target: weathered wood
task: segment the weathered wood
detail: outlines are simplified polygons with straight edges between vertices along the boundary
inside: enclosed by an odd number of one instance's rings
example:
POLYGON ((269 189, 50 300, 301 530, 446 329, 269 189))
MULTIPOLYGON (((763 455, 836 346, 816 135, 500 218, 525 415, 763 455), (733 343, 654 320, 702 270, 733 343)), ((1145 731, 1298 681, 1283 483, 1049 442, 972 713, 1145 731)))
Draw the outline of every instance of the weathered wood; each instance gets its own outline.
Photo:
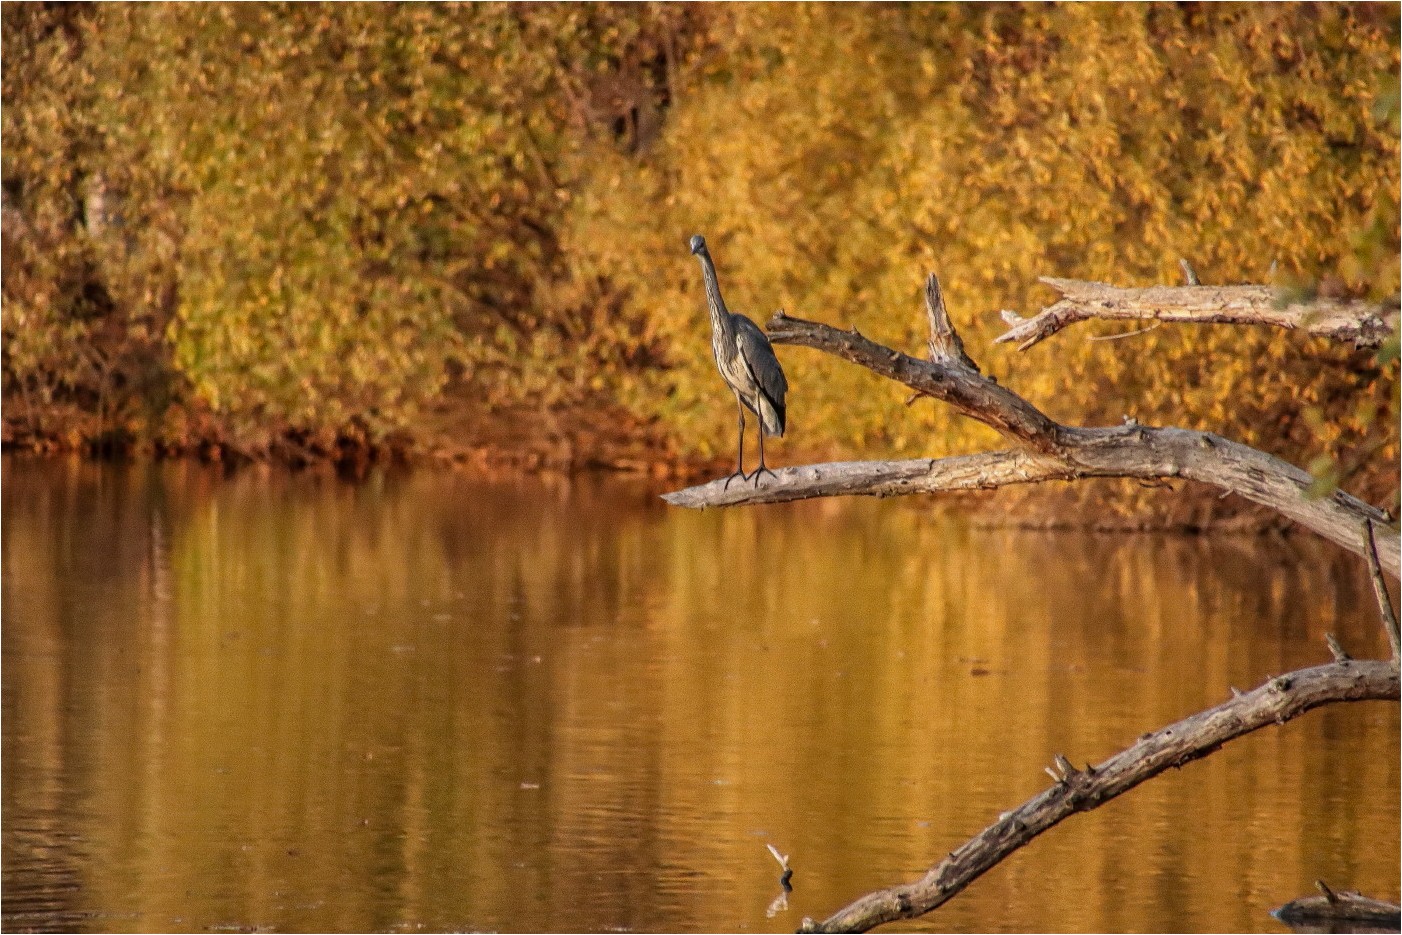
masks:
POLYGON ((1258 285, 1121 288, 1098 282, 1042 277, 1040 281, 1058 290, 1063 298, 1029 319, 1005 312, 1002 317, 1013 326, 994 342, 1016 342, 1023 351, 1072 324, 1094 318, 1109 320, 1152 320, 1166 322, 1210 324, 1265 325, 1326 337, 1360 347, 1377 347, 1393 333, 1398 317, 1398 306, 1319 298, 1303 303, 1282 304, 1278 292, 1270 287, 1258 285))
POLYGON ((1398 931, 1402 924, 1402 909, 1399 905, 1368 897, 1352 891, 1334 891, 1322 881, 1315 882, 1323 895, 1304 897, 1288 903, 1271 912, 1279 921, 1299 931, 1398 931))
POLYGON ((928 342, 930 360, 948 366, 967 368, 977 374, 981 370, 966 352, 962 341, 948 315, 937 276, 933 273, 927 278, 925 296, 930 335, 928 342))
POLYGON ((775 476, 757 488, 731 486, 727 491, 721 479, 662 495, 672 505, 696 508, 784 502, 828 496, 858 495, 884 497, 908 494, 990 489, 1014 484, 1053 480, 1069 480, 1077 476, 1071 468, 1057 459, 1024 450, 1005 450, 933 459, 821 463, 776 469, 775 476))
POLYGON ((1039 451, 1050 451, 1056 448, 1059 425, 1021 397, 979 374, 976 370, 939 361, 922 360, 869 340, 853 329, 845 331, 820 323, 778 314, 765 325, 771 343, 807 346, 841 357, 950 405, 963 414, 989 425, 1006 436, 1039 451))
POLYGON ((1386 513, 1342 491, 1318 499, 1306 495, 1314 479, 1305 471, 1271 455, 1211 433, 1136 425, 1084 428, 1060 425, 1019 395, 959 363, 920 360, 866 338, 854 331, 778 314, 766 325, 772 343, 807 346, 833 354, 948 404, 1031 450, 918 461, 849 462, 782 469, 759 487, 734 486, 727 492, 718 481, 665 495, 670 504, 691 507, 723 506, 784 501, 834 495, 891 495, 994 487, 1045 480, 1070 480, 1089 477, 1182 478, 1204 483, 1270 508, 1356 554, 1365 555, 1363 524, 1370 520, 1387 531, 1378 541, 1381 566, 1396 577, 1402 564, 1402 540, 1386 513))
POLYGON ((1090 810, 1171 768, 1177 768, 1210 753, 1227 742, 1271 724, 1282 724, 1318 706, 1347 701, 1399 699, 1399 671, 1391 662, 1375 661, 1335 662, 1274 677, 1261 686, 1143 737, 1135 744, 1095 766, 1080 771, 1058 755, 1052 787, 1008 813, 953 852, 917 881, 871 893, 819 922, 804 918, 800 932, 860 932, 888 922, 919 916, 943 904, 1008 855, 1074 813, 1090 810))

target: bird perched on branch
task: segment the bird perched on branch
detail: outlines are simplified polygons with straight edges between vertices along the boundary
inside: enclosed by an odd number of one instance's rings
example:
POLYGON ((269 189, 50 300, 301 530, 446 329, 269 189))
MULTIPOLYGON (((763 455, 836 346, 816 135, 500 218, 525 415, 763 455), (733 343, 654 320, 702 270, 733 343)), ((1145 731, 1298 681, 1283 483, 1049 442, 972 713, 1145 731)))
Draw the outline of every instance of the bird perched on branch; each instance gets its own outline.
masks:
POLYGON ((690 241, 691 252, 698 257, 701 265, 712 329, 712 347, 718 370, 736 396, 739 427, 737 471, 726 479, 725 489, 737 477, 747 481, 752 477, 757 488, 761 472, 774 475, 765 465, 764 436, 784 436, 786 421, 785 395, 788 387, 786 379, 768 338, 756 324, 745 316, 729 312, 722 298, 714 265, 703 237, 695 234, 690 241), (743 455, 746 408, 760 420, 759 447, 759 465, 751 476, 743 472, 743 455))

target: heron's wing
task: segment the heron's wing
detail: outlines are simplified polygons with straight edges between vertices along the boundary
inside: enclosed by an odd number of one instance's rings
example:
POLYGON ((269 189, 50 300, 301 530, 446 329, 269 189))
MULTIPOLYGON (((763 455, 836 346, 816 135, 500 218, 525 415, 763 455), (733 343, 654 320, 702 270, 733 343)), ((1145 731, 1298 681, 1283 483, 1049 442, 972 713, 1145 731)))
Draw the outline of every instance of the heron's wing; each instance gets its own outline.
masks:
POLYGON ((736 344, 742 361, 762 393, 776 409, 782 410, 785 396, 788 388, 786 379, 768 338, 760 328, 747 318, 736 314, 736 344))

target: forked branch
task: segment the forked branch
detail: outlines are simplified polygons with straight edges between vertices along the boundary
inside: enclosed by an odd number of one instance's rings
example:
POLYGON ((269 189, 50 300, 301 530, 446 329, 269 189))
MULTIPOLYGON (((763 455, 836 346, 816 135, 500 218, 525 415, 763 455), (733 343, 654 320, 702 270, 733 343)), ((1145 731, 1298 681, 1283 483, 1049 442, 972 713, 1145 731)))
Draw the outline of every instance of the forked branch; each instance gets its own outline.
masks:
POLYGON ((1345 661, 1300 670, 1272 678, 1262 686, 1140 738, 1135 744, 1097 765, 1078 770, 1058 756, 1054 785, 999 819, 953 852, 916 882, 870 893, 822 921, 802 920, 801 932, 860 932, 888 922, 916 917, 943 904, 1018 848, 1077 812, 1089 810, 1130 790, 1154 776, 1207 755, 1229 741, 1272 724, 1282 724, 1317 706, 1346 701, 1399 699, 1398 669, 1384 661, 1345 661))
POLYGON ((1018 394, 979 373, 950 324, 935 276, 927 281, 926 302, 931 325, 930 360, 919 359, 870 340, 856 332, 776 313, 767 326, 771 342, 811 347, 842 358, 948 404, 962 414, 989 425, 1016 445, 1016 450, 929 460, 820 464, 780 470, 762 486, 734 485, 727 491, 720 480, 664 495, 674 505, 699 507, 775 502, 835 495, 889 495, 996 487, 1027 482, 1102 477, 1151 479, 1182 478, 1204 483, 1270 508, 1360 556, 1366 555, 1364 523, 1370 521, 1385 531, 1377 538, 1380 566, 1396 577, 1402 560, 1402 542, 1386 513, 1340 490, 1317 500, 1307 494, 1314 480, 1306 471, 1264 452, 1211 433, 1136 425, 1080 428, 1060 424, 1018 394))
POLYGON ((1266 325, 1326 337, 1360 347, 1378 347, 1392 334, 1398 319, 1398 306, 1318 298, 1305 302, 1285 302, 1272 287, 1256 285, 1123 288, 1096 282, 1043 277, 1038 280, 1061 292, 1062 298, 1036 315, 1025 319, 1006 311, 1003 318, 1013 326, 994 341, 1016 342, 1023 351, 1068 326, 1087 319, 1132 320, 1209 324, 1266 325))

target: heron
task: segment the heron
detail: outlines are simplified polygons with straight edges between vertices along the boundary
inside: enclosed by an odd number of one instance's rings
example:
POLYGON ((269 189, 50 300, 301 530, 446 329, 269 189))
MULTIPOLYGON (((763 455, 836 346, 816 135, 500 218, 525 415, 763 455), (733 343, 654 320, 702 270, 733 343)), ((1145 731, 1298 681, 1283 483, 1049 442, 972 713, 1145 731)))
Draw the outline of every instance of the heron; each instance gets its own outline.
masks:
POLYGON ((729 311, 721 295, 714 264, 703 237, 695 234, 690 241, 690 253, 697 256, 701 265, 712 329, 712 349, 720 374, 736 396, 738 417, 738 442, 737 471, 726 478, 724 489, 737 477, 743 480, 752 479, 757 488, 761 472, 777 477, 765 464, 764 439, 766 435, 782 437, 785 431, 787 381, 771 344, 765 333, 749 318, 729 311), (751 476, 743 472, 743 457, 746 408, 755 414, 760 421, 759 444, 759 465, 751 476))

